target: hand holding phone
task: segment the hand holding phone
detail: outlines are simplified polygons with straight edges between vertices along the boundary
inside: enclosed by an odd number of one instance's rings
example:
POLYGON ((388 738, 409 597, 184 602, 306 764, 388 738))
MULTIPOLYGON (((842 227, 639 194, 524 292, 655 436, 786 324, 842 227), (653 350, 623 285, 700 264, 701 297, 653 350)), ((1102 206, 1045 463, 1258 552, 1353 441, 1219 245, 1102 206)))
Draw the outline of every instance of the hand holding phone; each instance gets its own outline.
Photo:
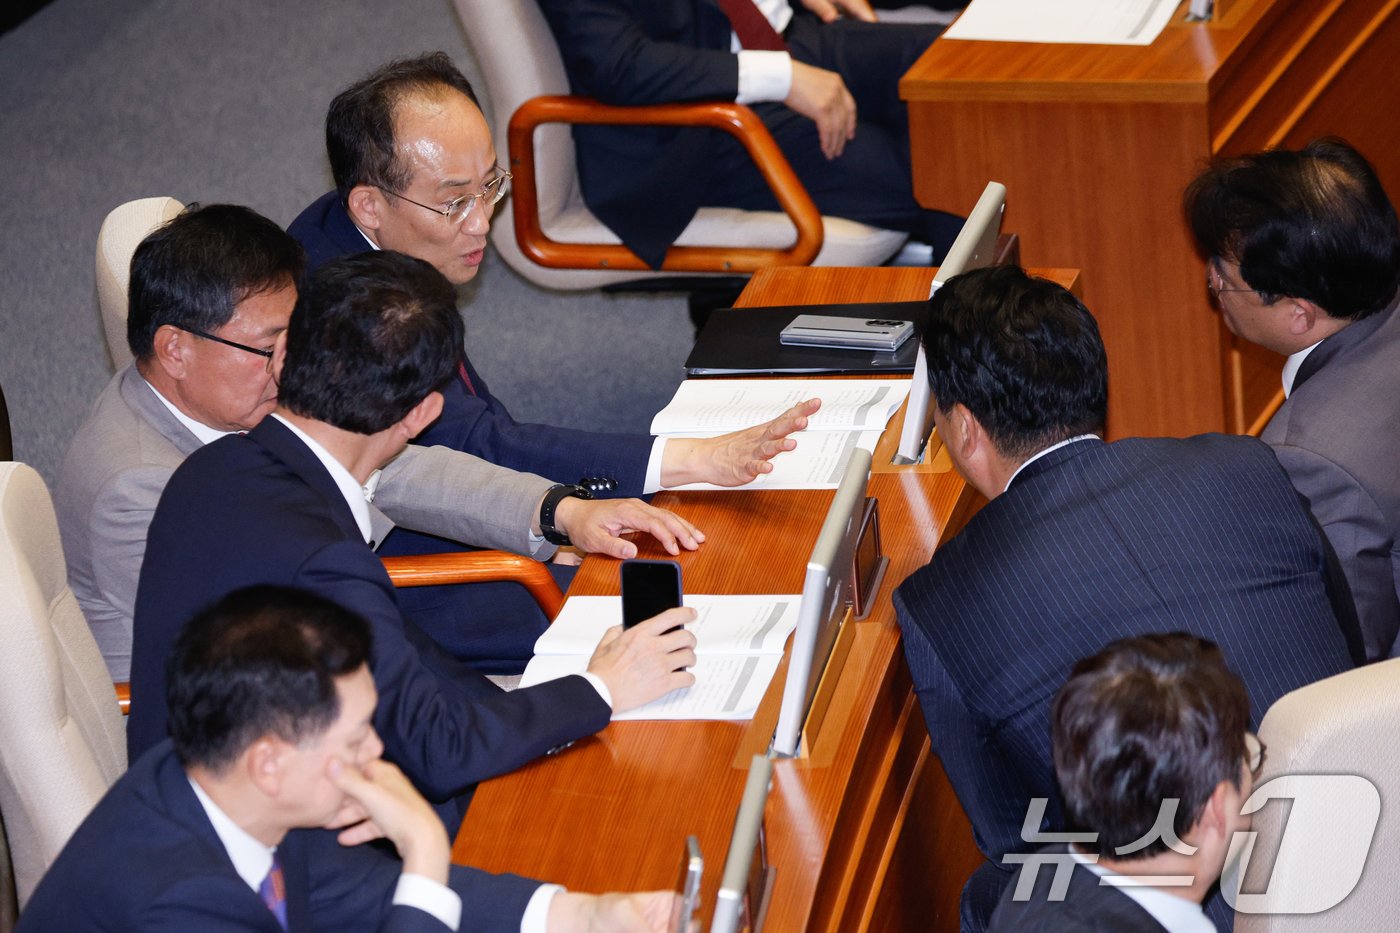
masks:
POLYGON ((665 611, 682 605, 681 569, 674 560, 623 560, 620 569, 620 581, 623 621, 623 629, 628 629, 665 611))

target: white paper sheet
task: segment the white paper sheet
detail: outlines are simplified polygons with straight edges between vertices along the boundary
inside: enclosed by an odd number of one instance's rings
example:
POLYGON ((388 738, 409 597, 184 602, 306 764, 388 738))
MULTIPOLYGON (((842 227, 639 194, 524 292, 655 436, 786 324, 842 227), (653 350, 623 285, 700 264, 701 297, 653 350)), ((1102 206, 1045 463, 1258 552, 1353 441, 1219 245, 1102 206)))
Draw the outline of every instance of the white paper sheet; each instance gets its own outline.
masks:
MULTIPOLYGON (((693 491, 777 489, 787 490, 804 489, 834 489, 838 486, 851 451, 857 446, 873 453, 881 435, 881 431, 820 431, 807 430, 790 435, 798 444, 794 450, 781 453, 771 460, 773 470, 742 486, 727 487, 704 483, 697 483, 667 488, 681 491, 693 491)), ((704 437, 713 435, 681 435, 704 437)))
MULTIPOLYGON (((697 638, 697 654, 726 653, 782 653, 786 641, 796 624, 800 595, 724 595, 686 594, 682 604, 697 610, 697 619, 686 626, 697 638)), ((621 596, 570 596, 558 616, 535 643, 535 655, 582 655, 585 659, 591 655, 606 630, 622 621, 621 596)))
POLYGON ((823 401, 820 410, 809 418, 808 430, 883 430, 909 391, 909 379, 840 379, 811 380, 789 379, 692 379, 682 382, 671 402, 655 416, 651 425, 651 433, 658 435, 709 433, 716 434, 738 430, 773 419, 800 401, 815 397, 823 401))
MULTIPOLYGON (((643 720, 746 720, 752 718, 782 658, 780 654, 730 655, 700 655, 692 670, 697 680, 691 687, 674 691, 644 706, 612 716, 614 721, 643 720)), ((576 655, 538 655, 529 663, 520 683, 523 688, 586 670, 587 658, 576 655)))
POLYGON ((942 39, 956 39, 1056 43, 1150 45, 1170 21, 1181 0, 973 0, 964 12, 943 34, 942 39))

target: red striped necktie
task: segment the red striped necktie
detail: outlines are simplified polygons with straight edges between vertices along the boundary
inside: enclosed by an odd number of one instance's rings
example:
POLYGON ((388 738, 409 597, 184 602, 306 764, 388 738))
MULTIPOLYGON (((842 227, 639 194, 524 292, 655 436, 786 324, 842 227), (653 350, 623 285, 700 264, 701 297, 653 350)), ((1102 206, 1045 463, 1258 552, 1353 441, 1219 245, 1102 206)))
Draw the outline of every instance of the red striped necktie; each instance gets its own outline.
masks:
POLYGON ((458 373, 469 394, 473 396, 477 395, 475 388, 468 371, 463 360, 459 360, 458 367, 458 373))
POLYGON ((274 854, 271 868, 259 887, 259 894, 284 931, 288 929, 285 884, 282 869, 275 853, 274 854))
POLYGON ((758 8, 752 0, 718 0, 719 5, 729 20, 733 30, 745 50, 787 51, 787 47, 782 37, 758 8))

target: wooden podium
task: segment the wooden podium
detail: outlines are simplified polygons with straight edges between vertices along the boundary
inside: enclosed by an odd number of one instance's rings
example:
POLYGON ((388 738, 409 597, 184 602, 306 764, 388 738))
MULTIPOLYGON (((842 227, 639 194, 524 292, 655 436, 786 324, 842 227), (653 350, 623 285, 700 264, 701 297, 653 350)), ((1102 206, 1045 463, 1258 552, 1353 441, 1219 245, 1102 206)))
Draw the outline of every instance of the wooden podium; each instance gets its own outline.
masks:
POLYGON ((1400 50, 1400 0, 1231 0, 1214 22, 1187 24, 1185 2, 1156 42, 1147 47, 1036 44, 940 40, 912 67, 899 86, 910 109, 915 195, 926 206, 958 212, 970 210, 988 179, 1009 187, 1004 228, 1020 234, 1025 265, 1081 268, 1084 300, 1100 323, 1110 359, 1110 435, 1186 435, 1210 430, 1247 431, 1279 395, 1280 357, 1231 338, 1209 304, 1203 258, 1196 255, 1180 208, 1183 189, 1211 157, 1277 146, 1297 147, 1320 135, 1344 136, 1374 162, 1392 198, 1400 194, 1400 85, 1393 73, 1400 50))

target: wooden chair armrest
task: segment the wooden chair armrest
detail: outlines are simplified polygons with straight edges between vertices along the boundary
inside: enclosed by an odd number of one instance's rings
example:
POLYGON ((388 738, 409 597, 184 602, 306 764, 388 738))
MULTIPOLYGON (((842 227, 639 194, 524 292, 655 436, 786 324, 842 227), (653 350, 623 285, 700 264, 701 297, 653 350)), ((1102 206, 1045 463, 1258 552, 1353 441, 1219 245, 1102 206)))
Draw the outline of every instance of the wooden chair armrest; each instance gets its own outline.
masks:
POLYGON ((564 597, 556 581, 544 564, 533 559, 503 551, 484 550, 478 551, 390 557, 381 558, 395 587, 410 587, 449 584, 494 582, 505 581, 517 583, 525 588, 536 601, 548 619, 553 620, 562 606, 564 597))
POLYGON ((113 684, 116 694, 120 710, 123 716, 129 715, 130 709, 130 684, 127 682, 117 682, 113 684))
POLYGON ((527 101, 512 115, 507 132, 513 185, 515 231, 522 253, 539 265, 554 268, 597 268, 650 271, 649 267, 626 247, 618 244, 579 244, 554 241, 543 232, 539 216, 534 157, 534 130, 543 123, 704 126, 728 132, 742 143, 797 231, 797 241, 787 249, 671 246, 661 266, 662 271, 748 273, 769 265, 809 265, 820 251, 824 235, 820 213, 762 121, 749 107, 731 102, 713 102, 626 107, 603 104, 588 98, 569 96, 540 96, 527 101))

